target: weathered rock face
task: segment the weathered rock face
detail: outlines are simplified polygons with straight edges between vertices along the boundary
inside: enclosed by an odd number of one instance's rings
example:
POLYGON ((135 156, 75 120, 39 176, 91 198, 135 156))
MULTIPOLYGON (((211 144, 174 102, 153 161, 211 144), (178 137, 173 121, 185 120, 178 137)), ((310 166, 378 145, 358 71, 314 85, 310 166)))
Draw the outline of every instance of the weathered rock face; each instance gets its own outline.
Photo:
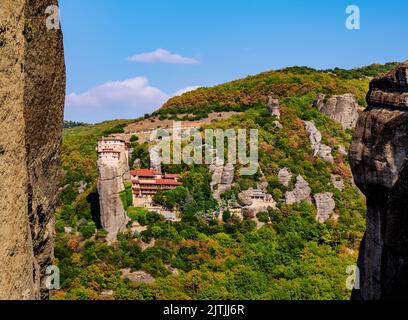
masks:
POLYGON ((280 170, 278 174, 278 179, 280 183, 286 187, 289 187, 289 183, 290 184, 292 177, 292 175, 289 170, 290 169, 284 168, 280 170))
POLYGON ((63 122, 63 111, 65 96, 65 68, 63 51, 62 34, 60 30, 48 30, 45 22, 48 16, 45 12, 48 6, 57 4, 57 0, 1 0, 0 6, 0 176, 0 241, 0 299, 35 299, 48 297, 44 281, 46 267, 52 264, 53 246, 54 214, 57 202, 59 168, 63 122))
POLYGON ((310 200, 311 190, 311 189, 308 183, 302 176, 298 176, 294 191, 286 192, 285 196, 285 200, 286 204, 290 205, 301 202, 301 201, 306 200, 310 200))
POLYGON ((319 194, 315 194, 314 197, 316 204, 317 209, 317 213, 316 220, 321 223, 323 223, 330 219, 330 218, 334 211, 336 207, 335 202, 333 198, 333 194, 331 193, 321 193, 319 194))
POLYGON ((333 96, 327 99, 325 95, 319 94, 315 102, 314 101, 314 106, 322 113, 328 116, 335 121, 341 124, 344 129, 354 129, 359 115, 358 110, 358 103, 352 94, 346 94, 338 96, 333 96))
POLYGON ((367 230, 360 249, 359 265, 360 273, 360 289, 353 292, 352 299, 408 299, 408 217, 407 213, 408 203, 408 110, 404 109, 406 105, 404 101, 408 91, 406 78, 408 65, 404 64, 386 76, 372 81, 367 98, 368 107, 359 118, 355 135, 350 152, 350 160, 356 185, 360 188, 367 198, 367 230))
POLYGON ((116 150, 120 152, 118 158, 113 158, 103 153, 104 149, 104 142, 102 139, 98 144, 98 170, 99 174, 98 185, 98 189, 100 204, 100 219, 101 225, 108 233, 107 239, 109 242, 115 240, 118 233, 121 229, 125 227, 129 220, 123 205, 120 193, 125 190, 124 182, 130 179, 129 174, 128 156, 126 150, 125 143, 120 143, 116 145, 116 150))
POLYGON ((319 157, 324 160, 330 162, 334 162, 334 159, 331 153, 332 149, 328 146, 324 144, 321 143, 322 139, 322 135, 320 131, 315 126, 314 122, 310 121, 305 121, 305 128, 309 135, 310 142, 311 142, 313 152, 315 157, 319 157))
POLYGON ((331 181, 334 187, 339 190, 342 191, 344 189, 345 185, 343 180, 340 175, 332 175, 331 177, 331 181))
POLYGON ((281 130, 284 128, 282 124, 278 121, 276 120, 277 121, 273 121, 273 123, 275 126, 276 127, 281 130))
POLYGON ((249 190, 247 191, 246 191, 239 193, 238 198, 240 203, 244 206, 250 206, 254 203, 253 202, 251 198, 251 191, 249 190))
POLYGON ((98 165, 99 172, 98 189, 100 199, 101 221, 100 220, 102 226, 109 234, 107 238, 108 241, 113 241, 116 237, 118 233, 126 224, 128 222, 126 213, 123 206, 120 196, 120 192, 124 191, 124 184, 123 173, 118 166, 108 165, 102 165, 98 165))
POLYGON ((368 94, 367 100, 369 100, 371 106, 387 107, 396 108, 407 108, 408 106, 408 61, 396 70, 389 72, 386 76, 375 79, 370 83, 370 90, 368 94))
POLYGON ((230 164, 224 165, 222 161, 218 158, 214 158, 212 163, 209 169, 212 174, 212 178, 211 187, 213 191, 213 196, 219 203, 221 200, 221 195, 232 188, 232 184, 234 180, 234 171, 235 173, 234 165, 230 164))
POLYGON ((162 160, 158 148, 153 147, 149 149, 150 163, 151 169, 159 173, 162 173, 162 160))
POLYGON ((277 97, 273 96, 269 96, 268 98, 267 107, 268 112, 273 116, 275 116, 279 119, 281 115, 280 110, 280 105, 279 100, 277 97))

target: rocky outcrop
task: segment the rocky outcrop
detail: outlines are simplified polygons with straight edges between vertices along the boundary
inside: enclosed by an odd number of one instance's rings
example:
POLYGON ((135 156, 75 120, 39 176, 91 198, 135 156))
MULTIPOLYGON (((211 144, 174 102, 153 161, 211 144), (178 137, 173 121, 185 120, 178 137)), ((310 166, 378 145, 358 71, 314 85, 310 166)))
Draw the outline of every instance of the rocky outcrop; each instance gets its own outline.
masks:
POLYGON ((358 264, 360 272, 360 290, 355 289, 351 298, 364 300, 379 299, 408 299, 408 217, 407 213, 408 201, 408 112, 406 100, 408 92, 407 80, 408 64, 405 63, 382 78, 374 79, 371 83, 369 92, 367 97, 368 107, 360 116, 350 152, 350 160, 355 182, 367 198, 367 230, 361 245, 358 264))
POLYGON ((324 160, 330 162, 334 162, 334 159, 331 153, 332 149, 328 146, 324 144, 321 143, 322 139, 322 135, 318 129, 316 127, 313 121, 305 121, 304 124, 305 124, 305 128, 309 135, 310 142, 312 146, 313 153, 315 157, 319 157, 324 160))
POLYGON ((370 84, 370 90, 367 99, 372 107, 381 107, 379 108, 389 107, 393 109, 396 108, 408 108, 408 72, 407 65, 408 67, 408 62, 405 62, 402 66, 395 70, 382 77, 373 80, 370 84))
POLYGON ((162 172, 162 159, 160 155, 160 151, 157 147, 153 147, 149 149, 150 163, 150 165, 151 169, 161 174, 162 172))
POLYGON ((211 187, 213 192, 213 196, 219 203, 221 200, 221 195, 232 188, 232 184, 234 180, 234 171, 235 173, 234 165, 228 164, 224 166, 223 161, 217 158, 214 158, 213 162, 210 166, 210 171, 212 175, 211 187))
POLYGON ((155 279, 149 274, 143 271, 140 271, 132 272, 130 268, 126 268, 128 269, 123 269, 121 270, 122 274, 122 278, 129 280, 129 281, 137 283, 152 284, 155 282, 155 279))
POLYGON ((108 233, 107 241, 111 241, 115 240, 118 233, 127 223, 129 221, 119 194, 125 190, 124 185, 123 173, 118 166, 100 164, 99 162, 98 167, 99 172, 98 189, 100 199, 101 221, 101 225, 108 233))
POLYGON ((238 198, 241 205, 247 207, 252 205, 253 203, 251 196, 252 193, 251 190, 246 190, 248 191, 244 191, 238 194, 238 198))
POLYGON ((333 198, 333 194, 328 192, 327 193, 323 193, 315 194, 314 197, 316 205, 317 211, 316 221, 320 222, 318 223, 323 223, 330 219, 336 207, 335 202, 333 198))
POLYGON ((46 268, 52 264, 53 252, 54 214, 57 203, 64 101, 65 97, 65 69, 62 36, 61 30, 49 30, 45 22, 47 18, 46 9, 49 5, 57 4, 57 0, 1 0, 0 5, 0 188, 2 192, 0 199, 0 283, 0 299, 34 299, 45 298, 49 295, 44 282, 46 268))
POLYGON ((310 201, 311 189, 308 183, 302 176, 298 176, 294 191, 286 192, 285 196, 285 200, 286 204, 290 205, 301 202, 301 201, 306 200, 310 201))
POLYGON ((282 124, 278 121, 276 120, 277 121, 273 121, 273 123, 275 126, 277 128, 281 130, 284 128, 282 124))
POLYGON ((339 190, 342 191, 344 189, 345 185, 343 180, 340 175, 331 175, 331 181, 334 187, 339 190))
POLYGON ((267 109, 269 113, 273 116, 277 117, 279 120, 281 115, 280 110, 280 103, 278 98, 274 96, 268 96, 267 109))
POLYGON ((346 149, 343 145, 341 145, 338 147, 338 151, 340 155, 347 156, 348 154, 347 150, 346 149))
POLYGON ((128 157, 125 142, 118 140, 114 144, 108 139, 101 139, 98 143, 98 161, 97 163, 99 176, 98 183, 98 189, 100 205, 100 222, 102 227, 108 232, 107 241, 110 242, 115 240, 119 231, 125 227, 129 220, 124 207, 123 201, 120 194, 125 191, 124 182, 130 179, 129 172, 128 157), (117 152, 114 156, 111 155, 110 150, 117 152))
POLYGON ((80 194, 84 193, 87 187, 87 183, 85 181, 81 180, 78 184, 78 188, 77 190, 79 194, 80 194))
POLYGON ((289 187, 289 185, 292 179, 292 175, 288 168, 284 168, 280 170, 278 174, 278 179, 280 183, 286 187, 289 187))
POLYGON ((328 116, 335 121, 342 125, 343 129, 354 129, 356 125, 359 114, 358 111, 358 103, 352 94, 346 94, 337 96, 333 96, 327 99, 325 95, 319 94, 315 102, 314 101, 314 106, 322 113, 328 116))

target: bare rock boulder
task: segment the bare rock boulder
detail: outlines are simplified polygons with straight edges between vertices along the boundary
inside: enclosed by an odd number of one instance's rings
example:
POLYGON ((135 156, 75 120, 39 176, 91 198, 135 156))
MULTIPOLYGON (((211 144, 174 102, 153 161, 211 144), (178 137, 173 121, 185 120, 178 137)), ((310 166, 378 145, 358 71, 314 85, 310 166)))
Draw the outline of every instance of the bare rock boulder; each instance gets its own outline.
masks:
POLYGON ((238 198, 240 203, 244 206, 250 206, 254 203, 253 202, 251 198, 251 192, 252 191, 249 190, 239 193, 238 198))
POLYGON ((313 121, 305 121, 304 124, 305 124, 305 128, 309 135, 310 142, 312 146, 313 154, 315 157, 319 157, 324 160, 330 162, 334 163, 334 159, 331 153, 332 149, 328 146, 321 143, 322 139, 322 135, 321 133, 316 127, 313 121))
POLYGON ((330 219, 331 215, 333 214, 336 207, 335 202, 333 198, 333 194, 331 193, 322 193, 314 195, 314 197, 317 209, 317 214, 316 219, 319 223, 323 223, 330 219))
POLYGON ((359 117, 358 108, 358 103, 352 94, 346 94, 337 96, 333 96, 327 99, 325 95, 319 94, 315 102, 314 101, 314 106, 322 113, 328 116, 335 121, 342 125, 343 129, 354 129, 357 123, 358 115, 359 117))
POLYGON ((301 202, 301 201, 308 200, 310 201, 311 189, 308 183, 302 176, 298 176, 294 191, 286 192, 285 196, 285 200, 286 204, 290 205, 301 202))
POLYGON ((279 99, 275 96, 268 96, 267 109, 269 113, 273 116, 275 116, 279 119, 281 115, 280 110, 280 104, 279 99))
POLYGON ((289 185, 292 179, 292 175, 288 168, 284 168, 280 170, 278 174, 278 179, 280 183, 286 187, 289 187, 289 185))
POLYGON ((344 182, 340 175, 332 175, 331 177, 331 181, 334 187, 339 190, 342 191, 344 188, 345 187, 344 182))

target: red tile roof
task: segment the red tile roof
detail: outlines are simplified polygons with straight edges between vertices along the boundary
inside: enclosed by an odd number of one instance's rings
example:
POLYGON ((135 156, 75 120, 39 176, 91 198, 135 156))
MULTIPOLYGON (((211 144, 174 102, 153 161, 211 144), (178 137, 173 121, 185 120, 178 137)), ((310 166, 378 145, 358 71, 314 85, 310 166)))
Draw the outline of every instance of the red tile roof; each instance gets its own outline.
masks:
POLYGON ((169 179, 159 179, 155 180, 157 184, 164 185, 181 186, 182 186, 182 183, 169 179))
POLYGON ((158 186, 163 185, 178 186, 182 186, 182 183, 176 181, 171 179, 164 179, 146 180, 140 180, 132 179, 132 183, 134 183, 144 185, 156 185, 158 186))
POLYGON ((159 175, 159 173, 153 170, 147 169, 137 169, 139 170, 134 170, 130 171, 131 176, 132 175, 146 177, 152 177, 156 175, 159 175))
POLYGON ((164 177, 166 179, 175 179, 180 178, 180 174, 165 174, 164 177))

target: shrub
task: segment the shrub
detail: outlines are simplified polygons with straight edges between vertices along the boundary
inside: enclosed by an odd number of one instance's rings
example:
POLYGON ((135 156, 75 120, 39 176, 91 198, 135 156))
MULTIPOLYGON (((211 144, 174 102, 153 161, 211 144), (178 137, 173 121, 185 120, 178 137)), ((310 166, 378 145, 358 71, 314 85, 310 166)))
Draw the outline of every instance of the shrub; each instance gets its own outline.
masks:
POLYGON ((93 222, 91 222, 83 225, 79 228, 79 232, 83 235, 84 238, 88 239, 95 235, 96 229, 95 223, 93 222))

